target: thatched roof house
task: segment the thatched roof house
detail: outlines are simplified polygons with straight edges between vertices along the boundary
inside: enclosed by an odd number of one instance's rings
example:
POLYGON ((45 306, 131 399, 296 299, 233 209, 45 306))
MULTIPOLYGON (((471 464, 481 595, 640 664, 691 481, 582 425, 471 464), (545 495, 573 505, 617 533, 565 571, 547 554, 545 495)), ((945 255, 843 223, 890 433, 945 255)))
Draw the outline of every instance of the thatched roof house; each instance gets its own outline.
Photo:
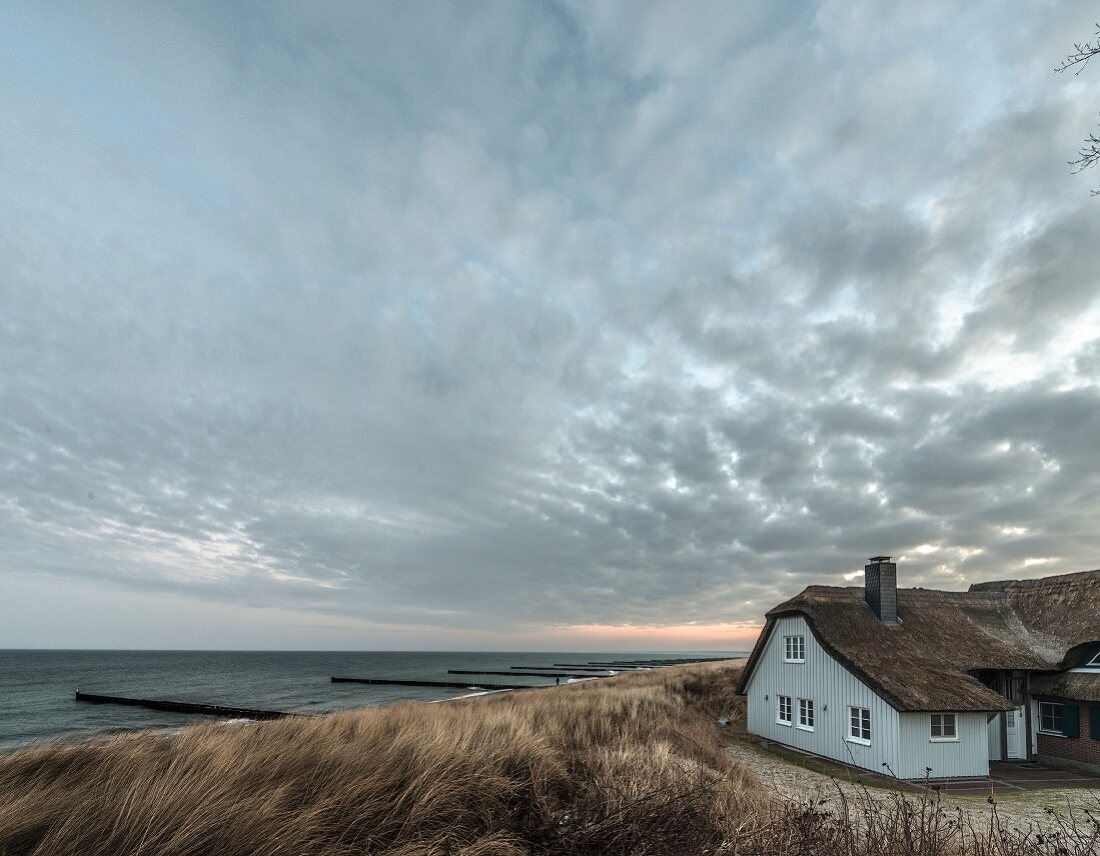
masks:
MULTIPOLYGON (((927 742, 961 742, 959 716, 973 714, 991 730, 972 728, 972 741, 989 739, 985 760, 1069 754, 1070 760, 1100 765, 1100 707, 1081 704, 1100 701, 1100 570, 1054 576, 1036 580, 982 583, 962 592, 896 588, 896 564, 877 556, 867 567, 864 587, 812 586, 766 613, 766 622, 744 672, 739 691, 749 696, 750 721, 753 717, 754 687, 761 735, 848 761, 852 761, 852 729, 835 752, 828 751, 832 742, 818 736, 823 717, 814 708, 815 697, 823 707, 828 671, 843 670, 829 679, 839 693, 839 681, 853 681, 850 697, 867 692, 884 706, 882 718, 896 718, 913 732, 912 741, 885 739, 910 753, 915 770, 928 766, 920 756, 927 742), (794 698, 811 711, 810 724, 792 727, 794 698), (787 657, 806 646, 805 635, 820 654, 818 666, 807 657, 787 657), (954 738, 935 737, 948 713, 954 738), (931 724, 927 730, 916 726, 913 716, 924 713, 931 724), (785 641, 781 661, 776 655, 779 637, 785 641), (772 696, 781 707, 772 721, 772 696), (1057 725, 1062 740, 1048 740, 1057 725)), ((945 775, 972 775, 979 752, 973 747, 968 763, 943 763, 945 775)), ((869 721, 872 707, 837 699, 833 703, 869 721)))

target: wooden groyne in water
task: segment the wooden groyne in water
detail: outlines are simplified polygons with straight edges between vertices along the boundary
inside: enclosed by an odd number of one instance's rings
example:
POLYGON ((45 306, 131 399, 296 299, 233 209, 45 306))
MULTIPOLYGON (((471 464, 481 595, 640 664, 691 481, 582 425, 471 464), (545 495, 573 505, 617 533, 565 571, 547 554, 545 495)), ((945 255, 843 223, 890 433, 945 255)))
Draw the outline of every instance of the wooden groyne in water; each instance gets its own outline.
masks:
POLYGON ((551 672, 537 671, 481 671, 448 669, 447 674, 464 675, 516 676, 528 676, 548 678, 588 678, 601 677, 599 675, 550 671, 551 672))
POLYGON ((168 700, 146 699, 88 693, 76 691, 74 700, 98 704, 111 704, 140 707, 160 711, 214 716, 224 718, 239 718, 255 720, 271 720, 291 716, 305 716, 309 714, 298 714, 287 712, 233 707, 229 706, 168 700))
POLYGON ((625 664, 676 665, 717 662, 723 662, 732 659, 729 657, 704 657, 700 658, 673 658, 667 659, 645 660, 611 661, 616 663, 625 664))
POLYGON ((582 665, 580 664, 571 664, 559 663, 554 666, 564 668, 591 669, 604 671, 613 670, 619 671, 637 669, 649 669, 654 667, 650 665, 613 664, 607 664, 591 663, 582 665))
POLYGON ((509 690, 520 689, 538 689, 539 685, 521 684, 489 684, 477 682, 457 682, 422 680, 374 678, 344 677, 332 676, 331 683, 359 683, 377 685, 387 685, 454 688, 463 689, 509 690))
POLYGON ((614 663, 603 663, 595 662, 590 665, 595 667, 599 667, 607 669, 621 670, 642 669, 653 669, 667 664, 636 664, 614 663))
POLYGON ((685 658, 683 659, 611 661, 590 661, 588 665, 609 667, 614 669, 631 668, 651 668, 714 662, 722 662, 732 658, 685 658))

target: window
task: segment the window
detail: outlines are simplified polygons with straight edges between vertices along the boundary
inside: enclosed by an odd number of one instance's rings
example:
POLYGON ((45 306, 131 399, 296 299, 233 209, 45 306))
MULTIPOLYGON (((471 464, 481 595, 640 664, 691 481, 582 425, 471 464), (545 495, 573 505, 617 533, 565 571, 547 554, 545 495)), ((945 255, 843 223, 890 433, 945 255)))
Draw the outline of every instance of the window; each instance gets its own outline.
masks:
POLYGON ((1050 702, 1039 702, 1038 706, 1039 710, 1039 730, 1046 733, 1063 734, 1063 704, 1050 702))
POLYGON ((1100 667, 1100 650, 1084 665, 1091 667, 1100 667))
POLYGON ((785 643, 785 662, 805 662, 805 645, 804 636, 788 636, 784 637, 785 643))
POLYGON ((777 723, 789 726, 792 724, 792 702, 791 697, 781 695, 777 697, 777 723))
POLYGON ((848 707, 849 719, 849 740, 870 745, 871 735, 871 718, 869 709, 854 707, 848 707))
POLYGON ((957 732, 956 714, 952 713, 934 713, 930 715, 930 739, 934 741, 954 741, 958 739, 957 732))
POLYGON ((799 699, 799 722, 798 727, 805 730, 814 730, 814 704, 813 700, 805 699, 799 699))

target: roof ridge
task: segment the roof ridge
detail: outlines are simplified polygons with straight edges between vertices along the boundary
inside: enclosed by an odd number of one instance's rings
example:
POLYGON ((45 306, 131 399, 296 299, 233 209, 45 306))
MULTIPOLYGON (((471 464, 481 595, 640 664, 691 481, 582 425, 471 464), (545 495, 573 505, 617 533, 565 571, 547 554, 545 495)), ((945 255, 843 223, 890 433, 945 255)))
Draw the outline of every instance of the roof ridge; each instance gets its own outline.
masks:
POLYGON ((1004 599, 1005 593, 999 590, 947 590, 918 587, 911 587, 907 588, 899 588, 898 591, 920 596, 928 596, 939 595, 962 598, 968 600, 974 600, 986 598, 991 599, 1004 599))
MULTIPOLYGON (((915 586, 913 587, 899 587, 897 591, 921 594, 935 594, 966 597, 971 598, 975 595, 991 596, 1005 594, 1000 589, 938 589, 915 586)), ((796 600, 807 595, 826 593, 841 593, 858 594, 863 591, 863 586, 834 586, 818 584, 812 584, 803 589, 803 591, 788 600, 796 600)))
POLYGON ((1021 580, 1013 582, 1011 588, 1035 588, 1053 585, 1075 586, 1086 583, 1100 580, 1100 569, 1049 576, 1045 577, 1021 580))
POLYGON ((1100 581, 1100 569, 1077 571, 1051 575, 1043 577, 1018 580, 1012 579, 1008 580, 990 581, 975 583, 970 586, 970 591, 981 591, 1019 589, 1030 589, 1048 587, 1073 587, 1095 581, 1100 581))

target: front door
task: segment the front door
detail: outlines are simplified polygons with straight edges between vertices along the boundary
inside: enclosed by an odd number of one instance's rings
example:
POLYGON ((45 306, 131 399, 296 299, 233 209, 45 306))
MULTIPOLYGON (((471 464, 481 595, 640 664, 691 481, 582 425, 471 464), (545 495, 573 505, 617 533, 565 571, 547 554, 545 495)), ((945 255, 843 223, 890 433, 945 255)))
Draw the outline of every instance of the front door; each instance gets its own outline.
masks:
POLYGON ((1023 707, 1006 712, 1005 718, 1007 759, 1026 759, 1026 728, 1024 710, 1023 707))

